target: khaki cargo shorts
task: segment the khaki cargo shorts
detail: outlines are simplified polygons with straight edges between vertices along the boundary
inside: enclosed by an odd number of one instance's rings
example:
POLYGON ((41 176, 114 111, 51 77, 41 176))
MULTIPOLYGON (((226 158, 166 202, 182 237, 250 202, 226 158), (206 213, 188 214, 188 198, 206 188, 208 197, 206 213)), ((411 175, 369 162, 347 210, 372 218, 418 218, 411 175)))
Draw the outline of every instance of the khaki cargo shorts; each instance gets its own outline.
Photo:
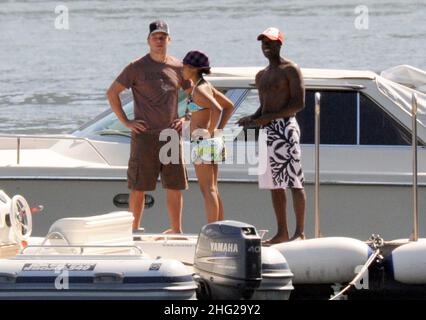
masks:
POLYGON ((155 190, 159 174, 160 175, 163 188, 167 189, 184 190, 188 188, 188 183, 186 167, 183 160, 183 149, 182 140, 180 140, 179 147, 179 160, 177 164, 161 164, 159 155, 161 147, 165 145, 168 141, 159 141, 159 134, 143 133, 136 134, 132 132, 131 145, 131 150, 127 173, 128 187, 131 190, 146 191, 151 191, 155 190))

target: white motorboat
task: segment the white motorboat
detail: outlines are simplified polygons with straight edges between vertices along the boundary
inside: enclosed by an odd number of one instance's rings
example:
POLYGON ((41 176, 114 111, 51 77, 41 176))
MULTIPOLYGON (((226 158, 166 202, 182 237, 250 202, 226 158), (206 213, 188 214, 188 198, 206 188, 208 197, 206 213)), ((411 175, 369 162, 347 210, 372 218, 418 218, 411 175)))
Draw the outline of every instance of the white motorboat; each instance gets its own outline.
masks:
MULTIPOLYGON (((307 235, 312 236, 314 197, 314 92, 321 92, 321 190, 322 234, 328 236, 346 236, 364 240, 375 232, 387 239, 401 238, 411 231, 410 223, 405 217, 411 210, 411 153, 410 149, 411 127, 411 97, 414 92, 418 99, 418 155, 419 211, 426 212, 426 102, 425 94, 411 87, 410 80, 404 77, 399 84, 370 71, 302 69, 306 88, 306 108, 297 115, 302 133, 302 162, 305 174, 307 195, 307 235)), ((0 183, 9 193, 24 193, 32 204, 45 204, 44 214, 34 215, 34 235, 44 235, 51 224, 61 217, 103 213, 127 208, 128 192, 126 182, 126 172, 129 153, 129 134, 111 111, 108 110, 69 136, 31 136, 1 135, 0 140, 0 183)), ((225 133, 230 157, 227 164, 221 165, 219 180, 226 218, 250 223, 260 229, 274 229, 275 221, 269 193, 257 190, 257 176, 251 174, 256 167, 256 134, 235 126, 235 120, 254 111, 258 106, 257 92, 254 86, 254 77, 259 68, 216 68, 208 79, 233 100, 237 108, 225 133)), ((205 222, 203 203, 192 165, 188 165, 190 192, 184 192, 184 231, 197 232, 205 222)), ((168 227, 164 191, 159 189, 147 194, 143 224, 149 232, 158 232, 168 227)), ((132 101, 124 107, 130 118, 132 113, 132 101)), ((184 109, 184 95, 180 101, 180 109, 184 109)), ((288 214, 291 227, 294 222, 292 214, 288 214)), ((426 221, 422 218, 419 225, 424 225, 426 221)), ((415 83, 421 83, 417 76, 415 83)))

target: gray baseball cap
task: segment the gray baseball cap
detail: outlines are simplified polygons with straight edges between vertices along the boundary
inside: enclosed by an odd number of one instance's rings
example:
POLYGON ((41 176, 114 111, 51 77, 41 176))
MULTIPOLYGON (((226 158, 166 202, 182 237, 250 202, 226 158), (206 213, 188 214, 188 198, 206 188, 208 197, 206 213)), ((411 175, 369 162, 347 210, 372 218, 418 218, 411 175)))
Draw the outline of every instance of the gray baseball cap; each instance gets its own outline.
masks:
POLYGON ((164 33, 168 35, 169 35, 169 28, 166 22, 165 22, 161 20, 157 20, 149 24, 149 35, 156 33, 164 33))

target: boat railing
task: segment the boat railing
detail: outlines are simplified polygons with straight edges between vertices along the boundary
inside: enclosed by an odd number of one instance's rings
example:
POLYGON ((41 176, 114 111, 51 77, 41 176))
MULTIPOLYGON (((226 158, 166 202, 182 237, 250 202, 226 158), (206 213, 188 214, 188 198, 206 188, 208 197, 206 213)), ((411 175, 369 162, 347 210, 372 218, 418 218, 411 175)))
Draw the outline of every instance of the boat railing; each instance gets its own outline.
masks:
POLYGON ((180 241, 185 240, 196 240, 198 239, 198 235, 194 234, 177 234, 173 233, 169 234, 159 233, 143 233, 139 234, 133 234, 133 236, 134 240, 139 241, 149 241, 162 242, 166 243, 170 241, 176 240, 180 241))
POLYGON ((47 241, 52 240, 63 240, 68 245, 70 245, 70 241, 66 238, 66 236, 59 232, 55 231, 54 232, 50 232, 44 239, 40 245, 43 246, 45 245, 47 241))
POLYGON ((22 140, 28 139, 49 140, 56 140, 61 141, 70 140, 83 142, 87 144, 102 160, 105 164, 110 165, 108 161, 97 148, 92 142, 92 141, 87 138, 83 137, 78 137, 70 135, 28 135, 24 134, 20 135, 16 135, 0 134, 0 140, 7 139, 16 139, 16 164, 19 165, 21 161, 22 140))
POLYGON ((139 247, 135 245, 29 245, 22 250, 20 254, 27 254, 26 251, 33 249, 37 249, 36 253, 32 253, 32 255, 39 255, 42 250, 47 249, 54 249, 57 251, 61 251, 61 249, 76 249, 79 251, 71 250, 71 253, 77 255, 83 255, 87 249, 102 249, 96 254, 102 254, 106 251, 112 251, 110 250, 118 251, 122 251, 126 249, 126 253, 128 252, 132 252, 136 255, 144 255, 143 250, 139 247))
POLYGON ((71 243, 63 233, 56 231, 52 231, 54 232, 49 232, 40 245, 30 245, 24 248, 21 253, 24 254, 26 250, 31 249, 38 249, 32 255, 38 255, 42 250, 47 249, 79 249, 79 252, 74 253, 83 256, 85 249, 104 249, 102 250, 119 249, 121 250, 126 249, 133 250, 136 255, 142 255, 143 253, 142 249, 135 245, 72 245, 71 243), (45 245, 50 240, 60 240, 64 241, 65 245, 45 245))
POLYGON ((411 239, 414 241, 418 241, 419 225, 418 204, 418 164, 417 141, 417 116, 418 108, 417 95, 413 92, 412 99, 412 149, 413 183, 413 231, 411 239))

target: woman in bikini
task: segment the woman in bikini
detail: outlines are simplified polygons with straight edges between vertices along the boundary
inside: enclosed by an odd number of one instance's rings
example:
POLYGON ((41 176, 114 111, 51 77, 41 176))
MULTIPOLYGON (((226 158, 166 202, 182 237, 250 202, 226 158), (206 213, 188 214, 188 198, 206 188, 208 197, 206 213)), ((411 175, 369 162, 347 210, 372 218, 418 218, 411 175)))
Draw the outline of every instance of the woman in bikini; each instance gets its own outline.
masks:
POLYGON ((212 86, 209 82, 204 79, 203 74, 210 74, 210 69, 209 58, 203 52, 197 51, 189 51, 183 60, 183 78, 186 80, 191 80, 193 84, 192 89, 187 101, 187 119, 190 119, 191 145, 191 160, 194 164, 196 173, 204 200, 208 223, 224 219, 224 213, 223 204, 218 189, 218 163, 224 162, 225 150, 224 142, 221 132, 232 114, 234 106, 232 102, 222 93, 212 86))

